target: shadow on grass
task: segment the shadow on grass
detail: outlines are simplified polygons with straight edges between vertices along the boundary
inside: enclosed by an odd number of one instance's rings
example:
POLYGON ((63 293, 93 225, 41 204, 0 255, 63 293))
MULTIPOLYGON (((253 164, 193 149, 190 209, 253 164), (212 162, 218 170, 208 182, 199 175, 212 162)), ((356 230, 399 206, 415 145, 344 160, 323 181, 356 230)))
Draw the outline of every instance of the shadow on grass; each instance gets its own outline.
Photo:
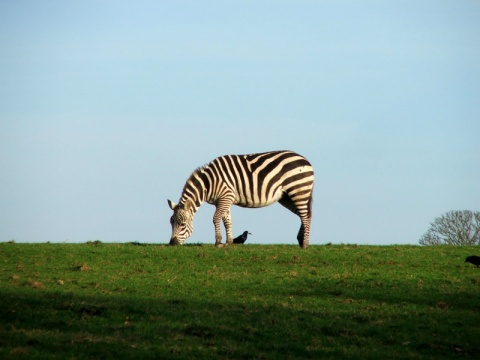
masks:
MULTIPOLYGON (((372 291, 373 295, 350 299, 340 294, 333 294, 339 299, 334 303, 305 310, 296 308, 294 298, 274 306, 267 306, 253 302, 248 303, 203 301, 191 301, 185 298, 155 299, 138 298, 119 295, 79 296, 70 294, 20 290, 16 292, 0 291, 3 302, 0 312, 0 358, 94 358, 98 359, 137 358, 234 358, 238 359, 333 358, 409 358, 422 357, 440 359, 460 355, 464 357, 480 355, 480 347, 476 344, 478 329, 471 318, 468 322, 448 320, 448 309, 414 309, 380 304, 397 301, 386 296, 379 297, 379 291, 372 291), (361 302, 369 299, 370 306, 361 302), (378 302, 378 306, 372 306, 371 301, 378 302)), ((333 296, 312 289, 302 296, 333 296)))
MULTIPOLYGON (((376 280, 365 280, 361 281, 351 280, 329 280, 323 279, 318 281, 306 278, 298 281, 296 287, 290 288, 278 289, 285 296, 296 294, 303 297, 321 298, 332 296, 344 299, 369 303, 386 304, 390 306, 407 305, 415 306, 422 308, 436 307, 438 303, 442 302, 449 306, 451 310, 463 310, 477 315, 480 310, 480 305, 477 301, 480 295, 477 282, 463 285, 464 290, 459 291, 457 286, 449 286, 447 280, 441 289, 436 282, 428 283, 428 281, 418 283, 413 281, 396 281, 392 284, 386 281, 376 280)), ((480 315, 473 318, 480 323, 480 315)))

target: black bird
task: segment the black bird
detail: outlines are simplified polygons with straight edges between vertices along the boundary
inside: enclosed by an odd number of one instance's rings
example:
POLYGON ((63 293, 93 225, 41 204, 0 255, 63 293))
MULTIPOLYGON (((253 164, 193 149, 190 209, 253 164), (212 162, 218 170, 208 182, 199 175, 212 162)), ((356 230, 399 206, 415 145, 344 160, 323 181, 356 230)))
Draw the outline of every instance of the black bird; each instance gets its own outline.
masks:
POLYGON ((243 234, 233 239, 233 244, 244 244, 247 239, 248 235, 250 235, 252 234, 247 231, 244 231, 243 234))
POLYGON ((468 262, 473 264, 477 267, 479 267, 480 265, 480 258, 479 256, 471 255, 473 256, 468 256, 465 260, 465 262, 468 262))

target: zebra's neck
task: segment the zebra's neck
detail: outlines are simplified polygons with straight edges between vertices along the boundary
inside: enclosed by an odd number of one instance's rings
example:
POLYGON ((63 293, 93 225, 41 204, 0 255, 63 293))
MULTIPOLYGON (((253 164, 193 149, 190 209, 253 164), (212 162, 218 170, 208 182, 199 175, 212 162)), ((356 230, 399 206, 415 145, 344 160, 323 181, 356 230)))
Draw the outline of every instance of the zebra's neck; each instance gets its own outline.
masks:
POLYGON ((185 205, 189 202, 189 211, 194 215, 198 209, 205 200, 206 192, 206 187, 204 181, 203 172, 203 168, 198 168, 200 169, 195 170, 187 181, 184 187, 179 203, 185 205))

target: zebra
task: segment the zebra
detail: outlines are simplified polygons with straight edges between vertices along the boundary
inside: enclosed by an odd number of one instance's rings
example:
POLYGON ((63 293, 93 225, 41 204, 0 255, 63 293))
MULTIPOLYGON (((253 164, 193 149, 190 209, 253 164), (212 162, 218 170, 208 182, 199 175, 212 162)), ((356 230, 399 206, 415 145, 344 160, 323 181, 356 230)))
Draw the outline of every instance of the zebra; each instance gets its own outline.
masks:
POLYGON ((196 169, 187 180, 183 190, 178 204, 168 200, 169 207, 174 211, 170 221, 172 228, 172 232, 169 245, 182 245, 193 232, 193 218, 196 212, 203 202, 215 205, 216 209, 213 218, 215 233, 215 246, 223 246, 220 222, 223 221, 227 237, 225 245, 231 245, 233 241, 232 231, 231 206, 235 205, 248 208, 259 208, 278 202, 292 212, 300 217, 301 223, 297 238, 300 247, 307 248, 309 244, 310 225, 312 216, 312 211, 314 176, 313 168, 307 159, 292 151, 285 150, 243 155, 227 155, 218 157, 206 165, 196 169))

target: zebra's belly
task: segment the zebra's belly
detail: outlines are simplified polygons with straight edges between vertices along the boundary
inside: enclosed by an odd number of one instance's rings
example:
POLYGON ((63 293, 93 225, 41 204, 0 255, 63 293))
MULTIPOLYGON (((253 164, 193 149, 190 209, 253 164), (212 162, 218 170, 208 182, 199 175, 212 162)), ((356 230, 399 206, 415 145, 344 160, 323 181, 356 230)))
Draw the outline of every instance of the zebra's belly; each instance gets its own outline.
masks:
POLYGON ((249 196, 243 199, 237 198, 234 204, 241 207, 252 208, 258 208, 268 206, 280 200, 284 193, 282 188, 278 188, 273 194, 273 195, 268 197, 259 195, 253 196, 249 196))

